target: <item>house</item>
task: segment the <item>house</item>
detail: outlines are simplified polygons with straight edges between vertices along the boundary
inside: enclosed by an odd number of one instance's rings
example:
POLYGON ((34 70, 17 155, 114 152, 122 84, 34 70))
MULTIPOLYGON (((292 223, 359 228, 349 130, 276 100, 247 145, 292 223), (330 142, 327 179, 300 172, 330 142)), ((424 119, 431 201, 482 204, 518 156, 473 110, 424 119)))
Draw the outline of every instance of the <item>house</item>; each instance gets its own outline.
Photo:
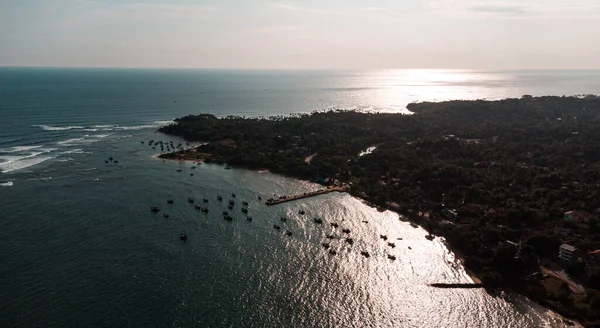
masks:
POLYGON ((559 248, 559 258, 567 263, 571 263, 575 261, 577 258, 577 248, 573 246, 566 244, 562 244, 559 248))
POLYGON ((586 213, 582 212, 573 211, 569 211, 564 213, 564 220, 567 221, 575 221, 579 223, 584 223, 588 222, 590 215, 586 213))

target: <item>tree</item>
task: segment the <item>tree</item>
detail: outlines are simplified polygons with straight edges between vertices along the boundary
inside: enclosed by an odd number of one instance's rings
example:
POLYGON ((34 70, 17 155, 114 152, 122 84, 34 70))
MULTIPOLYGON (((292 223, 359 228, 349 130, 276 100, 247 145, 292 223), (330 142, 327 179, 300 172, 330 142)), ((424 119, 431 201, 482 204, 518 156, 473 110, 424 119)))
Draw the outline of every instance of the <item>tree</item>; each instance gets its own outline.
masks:
POLYGON ((538 256, 547 257, 552 257, 556 255, 558 251, 558 247, 561 245, 561 241, 556 236, 552 236, 545 234, 539 233, 541 234, 536 234, 528 239, 526 243, 534 248, 535 252, 538 256))

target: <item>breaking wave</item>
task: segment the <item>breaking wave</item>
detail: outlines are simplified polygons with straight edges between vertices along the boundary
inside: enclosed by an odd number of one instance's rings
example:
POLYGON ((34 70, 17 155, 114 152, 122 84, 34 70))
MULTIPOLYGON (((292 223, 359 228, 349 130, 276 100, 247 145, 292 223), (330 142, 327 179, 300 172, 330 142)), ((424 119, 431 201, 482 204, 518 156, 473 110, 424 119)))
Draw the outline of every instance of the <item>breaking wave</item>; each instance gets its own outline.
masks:
POLYGON ((42 125, 32 125, 42 128, 43 130, 50 131, 61 131, 77 129, 83 129, 86 127, 80 126, 60 126, 42 125))

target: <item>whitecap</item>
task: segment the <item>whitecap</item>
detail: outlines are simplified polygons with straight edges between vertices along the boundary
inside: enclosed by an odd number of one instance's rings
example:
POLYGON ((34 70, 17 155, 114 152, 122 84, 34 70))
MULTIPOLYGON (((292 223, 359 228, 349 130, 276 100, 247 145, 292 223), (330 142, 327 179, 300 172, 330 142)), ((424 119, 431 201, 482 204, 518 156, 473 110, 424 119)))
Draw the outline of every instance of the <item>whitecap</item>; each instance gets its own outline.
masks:
POLYGON ((83 129, 83 131, 91 132, 95 132, 99 130, 100 129, 94 128, 85 128, 87 129, 83 129))
POLYGON ((5 182, 0 183, 0 186, 4 187, 8 187, 13 186, 13 182, 9 181, 5 182))
POLYGON ((61 145, 65 145, 73 143, 79 141, 84 140, 84 138, 71 138, 73 139, 69 139, 62 141, 57 142, 57 144, 61 145))
POLYGON ((56 157, 46 156, 35 156, 33 157, 29 156, 18 160, 9 161, 0 163, 0 172, 6 173, 19 170, 36 165, 51 159, 53 159, 56 157))
POLYGON ((113 134, 99 134, 97 135, 92 135, 89 137, 98 138, 105 138, 112 135, 113 134))
POLYGON ((114 129, 117 130, 129 131, 132 130, 140 130, 144 129, 155 128, 159 126, 157 125, 138 125, 136 126, 115 126, 114 129))
POLYGON ((40 125, 32 125, 34 126, 42 128, 43 130, 50 131, 60 131, 76 129, 84 129, 84 127, 80 126, 60 126, 40 125))
POLYGON ((74 150, 70 150, 59 153, 62 154, 82 154, 87 153, 82 150, 84 149, 72 149, 74 150))
POLYGON ((175 123, 175 121, 173 120, 166 120, 162 121, 155 121, 154 123, 158 125, 167 125, 175 123))
POLYGON ((3 153, 9 153, 22 152, 43 147, 43 145, 37 145, 35 146, 15 146, 7 148, 4 148, 0 149, 0 152, 3 153))

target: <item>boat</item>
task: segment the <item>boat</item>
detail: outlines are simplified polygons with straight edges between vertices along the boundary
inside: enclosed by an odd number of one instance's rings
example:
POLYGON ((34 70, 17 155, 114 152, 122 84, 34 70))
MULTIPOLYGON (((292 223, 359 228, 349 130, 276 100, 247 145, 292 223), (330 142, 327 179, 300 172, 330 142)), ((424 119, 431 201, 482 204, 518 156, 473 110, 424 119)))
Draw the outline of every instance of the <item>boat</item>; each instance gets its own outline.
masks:
POLYGON ((223 219, 230 221, 234 220, 233 219, 231 216, 227 215, 223 217, 225 218, 223 219))
POLYGON ((236 194, 234 193, 231 194, 232 197, 236 197, 236 194))
POLYGON ((273 225, 273 228, 279 230, 281 229, 280 226, 276 225, 273 225))
POLYGON ((204 203, 208 203, 208 199, 204 198, 203 201, 204 203))
POLYGON ((248 219, 246 220, 251 222, 252 221, 252 217, 247 216, 249 217, 245 218, 248 219))
POLYGON ((181 233, 180 238, 182 241, 186 241, 187 240, 187 236, 183 233, 181 233))
POLYGON ((180 168, 176 170, 178 171, 176 172, 182 172, 182 169, 180 168))
POLYGON ((195 209, 200 210, 201 208, 201 206, 197 204, 193 207, 195 207, 195 209))
POLYGON ((258 196, 258 200, 262 200, 262 197, 260 196, 258 196))
POLYGON ((114 163, 116 164, 120 163, 116 160, 114 160, 114 163))
POLYGON ((217 200, 222 201, 222 197, 221 196, 217 196, 217 200))
POLYGON ((244 213, 248 213, 248 210, 246 208, 242 208, 241 212, 242 211, 244 213))
POLYGON ((165 213, 164 212, 163 217, 168 218, 169 218, 169 214, 165 213))
POLYGON ((160 211, 160 208, 159 208, 155 206, 150 208, 152 212, 156 213, 160 211))
POLYGON ((170 200, 167 200, 168 205, 169 204, 173 204, 174 203, 173 200, 169 199, 170 200))
POLYGON ((113 161, 113 157, 109 157, 109 161, 113 161))
POLYGON ((188 198, 188 202, 190 203, 194 203, 194 200, 192 198, 188 198))
POLYGON ((207 208, 202 208, 202 212, 207 213, 209 212, 209 209, 207 208))

